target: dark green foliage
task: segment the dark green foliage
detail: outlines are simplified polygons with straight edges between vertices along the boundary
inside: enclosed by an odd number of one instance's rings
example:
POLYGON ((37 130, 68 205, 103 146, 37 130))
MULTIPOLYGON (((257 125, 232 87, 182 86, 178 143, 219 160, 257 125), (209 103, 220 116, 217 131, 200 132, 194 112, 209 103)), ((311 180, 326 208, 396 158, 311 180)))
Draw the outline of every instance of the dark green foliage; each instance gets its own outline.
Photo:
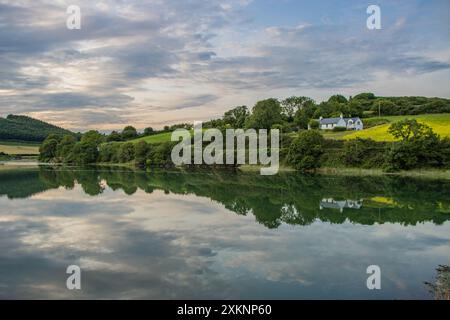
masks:
POLYGON ((132 126, 126 126, 123 130, 121 135, 122 135, 123 140, 128 140, 136 138, 138 135, 137 130, 132 126))
POLYGON ((131 161, 134 160, 135 156, 135 147, 133 143, 124 143, 120 145, 118 152, 118 160, 123 163, 126 163, 131 161))
POLYGON ((83 141, 85 142, 80 142, 76 144, 72 150, 72 152, 69 157, 64 160, 64 162, 71 163, 79 165, 83 165, 92 164, 96 163, 98 158, 98 146, 92 141, 83 141))
POLYGON ((235 107, 235 108, 226 112, 225 113, 223 119, 225 125, 229 125, 232 128, 237 129, 244 128, 246 121, 250 114, 246 106, 238 106, 240 107, 235 107))
POLYGON ((300 110, 302 110, 308 106, 313 105, 315 104, 314 100, 308 97, 300 96, 294 96, 287 98, 281 102, 282 111, 282 115, 284 116, 287 121, 292 121, 294 117, 295 114, 300 110))
POLYGON ((342 157, 343 164, 349 167, 359 167, 368 169, 375 168, 379 168, 383 166, 385 159, 386 147, 385 143, 381 143, 370 139, 362 139, 358 138, 358 139, 346 141, 343 148, 342 157))
POLYGON ((247 128, 262 129, 269 129, 275 124, 280 124, 282 120, 281 113, 281 106, 278 100, 273 98, 257 102, 252 111, 252 115, 248 119, 246 125, 247 128))
POLYGON ((112 131, 111 134, 106 137, 106 141, 109 142, 118 142, 123 140, 122 137, 122 135, 116 131, 112 131))
POLYGON ((39 160, 43 162, 47 162, 51 161, 56 157, 56 153, 58 144, 58 140, 53 136, 49 136, 42 144, 39 149, 39 160))
POLYGON ((97 145, 97 146, 106 141, 105 136, 94 130, 91 130, 87 132, 81 137, 81 142, 84 143, 88 143, 97 145))
POLYGON ((347 128, 345 127, 336 127, 331 131, 336 132, 342 132, 347 131, 347 128))
POLYGON ((361 93, 353 97, 354 100, 373 100, 377 97, 372 93, 361 93))
POLYGON ((391 149, 387 155, 386 170, 390 171, 401 170, 407 170, 415 168, 434 167, 444 167, 449 160, 445 158, 447 151, 445 147, 447 143, 447 140, 442 140, 433 132, 431 128, 426 125, 419 123, 415 120, 405 120, 392 124, 388 131, 395 137, 402 140, 394 143, 391 149))
POLYGON ((25 116, 10 115, 5 118, 0 118, 0 140, 13 140, 22 141, 43 142, 49 134, 64 135, 71 135, 76 136, 75 134, 69 131, 47 123, 42 121, 25 116))
POLYGON ((69 135, 65 135, 58 144, 56 150, 56 158, 61 159, 68 158, 69 156, 72 152, 75 145, 77 141, 76 140, 73 136, 69 135))
POLYGON ((150 154, 147 164, 148 165, 155 166, 159 166, 168 165, 172 164, 171 156, 171 152, 173 147, 176 143, 170 142, 166 142, 155 146, 151 151, 150 154))
POLYGON ((152 127, 148 127, 144 129, 144 131, 143 135, 145 136, 149 136, 155 133, 154 129, 152 127))
POLYGON ((348 100, 342 95, 337 94, 339 95, 334 95, 329 98, 328 102, 331 103, 340 103, 344 104, 348 102, 348 100))
POLYGON ((298 137, 294 139, 289 149, 287 158, 287 162, 296 169, 302 171, 306 171, 318 168, 320 165, 320 158, 324 152, 324 148, 323 148, 325 141, 322 135, 318 131, 314 130, 310 130, 308 131, 304 131, 299 133, 298 137))
POLYGON ((141 167, 145 167, 147 159, 150 153, 150 145, 148 144, 144 141, 139 141, 135 146, 135 159, 136 165, 141 167))
POLYGON ((105 143, 100 146, 99 151, 99 157, 98 161, 101 163, 106 163, 110 162, 115 163, 119 162, 118 154, 119 152, 120 144, 118 143, 105 143))

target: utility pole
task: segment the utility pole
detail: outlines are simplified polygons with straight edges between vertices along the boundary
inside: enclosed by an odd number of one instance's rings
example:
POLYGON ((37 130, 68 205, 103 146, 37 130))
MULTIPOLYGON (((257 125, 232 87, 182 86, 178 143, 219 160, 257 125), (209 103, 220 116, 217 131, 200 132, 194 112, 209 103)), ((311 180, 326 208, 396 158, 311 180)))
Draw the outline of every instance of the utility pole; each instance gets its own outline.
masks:
POLYGON ((379 118, 381 118, 381 105, 380 107, 381 103, 379 100, 378 104, 379 118))

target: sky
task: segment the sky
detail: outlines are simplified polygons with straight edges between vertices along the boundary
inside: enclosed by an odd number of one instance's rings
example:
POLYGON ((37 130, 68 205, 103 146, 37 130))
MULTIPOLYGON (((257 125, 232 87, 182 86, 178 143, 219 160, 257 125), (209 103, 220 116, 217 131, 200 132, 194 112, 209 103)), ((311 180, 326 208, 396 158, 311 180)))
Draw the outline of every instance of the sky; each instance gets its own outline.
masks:
POLYGON ((272 97, 281 99, 294 95, 309 96, 319 102, 334 94, 350 96, 363 92, 372 92, 380 96, 436 96, 450 98, 450 0, 380 0, 376 2, 356 0, 232 0, 228 1, 206 0, 113 0, 106 1, 72 0, 0 0, 0 116, 11 114, 25 114, 77 131, 96 129, 103 131, 120 129, 129 123, 141 130, 149 126, 160 128, 167 124, 200 121, 219 117, 234 106, 245 105, 251 108, 256 101, 272 97), (367 6, 377 4, 381 10, 381 30, 369 30, 366 25, 367 6), (69 5, 78 5, 81 11, 81 29, 69 30, 65 24, 69 16, 66 11, 69 5))

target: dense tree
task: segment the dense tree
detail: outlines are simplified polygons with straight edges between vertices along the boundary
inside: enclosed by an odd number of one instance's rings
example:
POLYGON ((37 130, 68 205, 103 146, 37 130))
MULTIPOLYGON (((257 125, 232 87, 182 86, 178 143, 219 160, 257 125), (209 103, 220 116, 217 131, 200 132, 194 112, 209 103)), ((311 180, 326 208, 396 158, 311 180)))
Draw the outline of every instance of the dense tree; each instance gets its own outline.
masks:
POLYGON ((129 142, 128 143, 124 143, 120 145, 118 152, 118 160, 123 163, 129 162, 135 159, 135 147, 133 143, 129 142))
POLYGON ((275 124, 279 124, 282 122, 281 111, 281 106, 278 100, 273 98, 264 100, 257 102, 252 111, 252 115, 248 119, 246 124, 247 128, 262 129, 270 129, 275 124))
POLYGON ((152 127, 148 127, 144 129, 144 136, 149 136, 153 134, 154 134, 154 129, 152 127))
POLYGON ((70 135, 65 135, 58 144, 57 146, 56 153, 56 157, 59 159, 63 159, 69 156, 72 152, 74 147, 77 142, 74 136, 70 135))
POLYGON ((66 162, 74 163, 79 165, 83 165, 92 164, 96 163, 98 159, 98 145, 93 142, 94 141, 87 141, 79 142, 74 146, 70 155, 70 159, 66 162))
POLYGON ((342 95, 337 94, 339 95, 334 95, 329 98, 328 102, 333 103, 346 104, 348 102, 347 98, 346 98, 342 95))
POLYGON ((385 161, 385 156, 386 148, 385 144, 377 142, 373 140, 369 139, 362 139, 358 138, 351 140, 345 141, 342 153, 343 162, 346 166, 353 167, 374 168, 378 168, 382 167, 385 161))
POLYGON ((148 144, 144 141, 139 141, 135 146, 135 159, 136 165, 141 166, 141 167, 146 165, 146 161, 148 156, 150 152, 150 145, 148 144))
POLYGON ((104 143, 106 144, 102 144, 99 148, 99 156, 98 161, 102 163, 113 162, 119 162, 118 156, 120 145, 119 143, 104 143))
POLYGON ((105 142, 105 136, 99 133, 99 132, 95 130, 91 130, 82 135, 81 140, 82 143, 90 143, 98 146, 99 145, 104 142, 105 142))
POLYGON ((245 124, 246 121, 249 116, 249 112, 246 106, 238 106, 233 109, 228 111, 224 113, 223 121, 227 124, 232 128, 244 128, 245 124))
POLYGON ((281 103, 282 111, 283 116, 289 121, 293 120, 295 114, 300 110, 301 110, 307 106, 314 105, 314 100, 308 97, 300 96, 293 96, 283 100, 281 103))
POLYGON ((136 128, 135 128, 132 126, 127 126, 123 129, 122 133, 122 137, 124 140, 128 140, 136 138, 138 135, 136 128))
POLYGON ((171 152, 174 145, 172 142, 167 142, 159 144, 155 147, 148 162, 148 164, 153 165, 165 165, 170 164, 172 163, 171 158, 171 152))
POLYGON ((48 162, 53 160, 56 156, 57 147, 59 142, 55 136, 51 135, 46 139, 44 141, 40 147, 39 150, 39 160, 44 162, 48 162))
POLYGON ((124 140, 122 139, 122 135, 116 131, 112 131, 111 134, 106 137, 106 141, 109 142, 116 142, 124 140))
POLYGON ((426 125, 419 123, 415 120, 404 120, 399 122, 395 123, 390 126, 389 131, 394 137, 401 140, 393 144, 391 149, 387 156, 386 169, 390 171, 397 170, 407 170, 419 167, 441 167, 445 166, 446 160, 442 148, 442 142, 432 129, 426 125))
POLYGON ((325 141, 323 137, 318 131, 314 130, 310 130, 306 131, 303 131, 299 133, 298 137, 294 139, 289 148, 287 159, 288 163, 298 170, 302 171, 306 171, 318 168, 320 165, 320 158, 324 151, 324 143, 325 141))

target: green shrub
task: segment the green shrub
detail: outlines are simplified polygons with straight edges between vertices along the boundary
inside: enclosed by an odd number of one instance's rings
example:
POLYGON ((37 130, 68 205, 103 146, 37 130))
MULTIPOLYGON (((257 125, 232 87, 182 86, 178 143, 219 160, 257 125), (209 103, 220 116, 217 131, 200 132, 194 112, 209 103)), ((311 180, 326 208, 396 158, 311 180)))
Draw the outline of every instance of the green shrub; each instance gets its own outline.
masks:
POLYGON ((310 130, 299 133, 298 137, 294 139, 289 148, 287 159, 287 162, 291 165, 296 169, 302 171, 306 171, 314 169, 320 167, 320 158, 324 151, 324 146, 325 140, 319 132, 315 130, 310 130))
POLYGON ((133 143, 129 142, 128 143, 124 143, 120 145, 118 152, 118 160, 123 163, 126 163, 131 161, 135 159, 135 147, 133 143))
POLYGON ((364 139, 358 138, 358 139, 346 141, 343 148, 342 155, 342 161, 344 165, 352 167, 374 168, 383 166, 385 161, 385 156, 386 148, 384 143, 380 143, 375 141, 371 139, 364 139))
POLYGON ((135 159, 136 165, 141 167, 145 167, 146 165, 147 158, 150 152, 150 145, 148 144, 144 141, 139 141, 135 146, 135 159))

